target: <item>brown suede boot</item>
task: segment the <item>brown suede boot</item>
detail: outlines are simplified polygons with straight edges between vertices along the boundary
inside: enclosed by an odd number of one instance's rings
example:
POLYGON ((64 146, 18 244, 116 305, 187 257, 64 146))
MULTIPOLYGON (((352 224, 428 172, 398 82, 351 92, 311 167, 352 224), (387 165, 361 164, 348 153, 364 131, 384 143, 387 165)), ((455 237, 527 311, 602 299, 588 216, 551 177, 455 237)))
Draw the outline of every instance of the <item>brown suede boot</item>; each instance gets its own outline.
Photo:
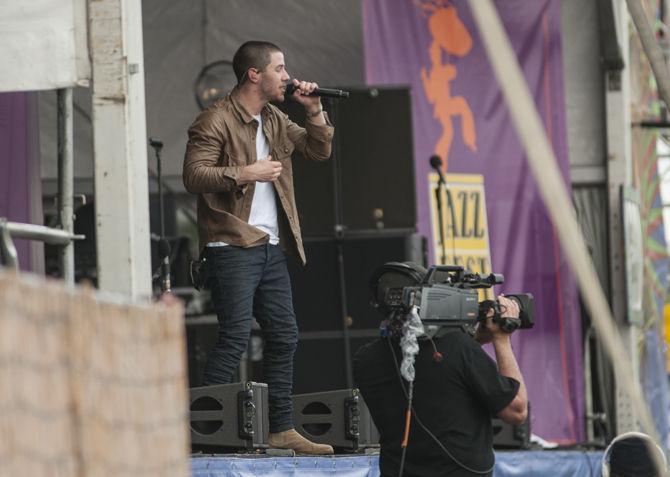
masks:
POLYGON ((335 453, 332 446, 325 444, 319 444, 312 442, 301 435, 294 429, 290 429, 288 430, 276 433, 270 433, 268 439, 268 443, 270 447, 284 449, 292 449, 297 453, 301 454, 322 455, 331 455, 335 453))

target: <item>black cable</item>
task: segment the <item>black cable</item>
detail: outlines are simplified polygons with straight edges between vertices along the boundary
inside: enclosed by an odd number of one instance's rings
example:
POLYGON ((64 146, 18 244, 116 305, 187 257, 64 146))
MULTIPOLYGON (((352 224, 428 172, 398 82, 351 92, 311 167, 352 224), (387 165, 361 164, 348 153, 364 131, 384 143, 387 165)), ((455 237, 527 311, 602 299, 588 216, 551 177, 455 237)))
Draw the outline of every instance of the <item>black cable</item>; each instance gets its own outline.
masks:
POLYGON ((391 336, 388 336, 387 339, 395 365, 398 377, 399 377, 401 388, 406 398, 408 399, 409 407, 416 421, 420 426, 438 445, 448 457, 461 467, 466 470, 473 473, 483 475, 489 474, 493 471, 495 464, 485 471, 473 469, 462 463, 454 456, 453 456, 436 436, 423 424, 410 401, 410 397, 405 387, 393 346, 391 340, 391 336))

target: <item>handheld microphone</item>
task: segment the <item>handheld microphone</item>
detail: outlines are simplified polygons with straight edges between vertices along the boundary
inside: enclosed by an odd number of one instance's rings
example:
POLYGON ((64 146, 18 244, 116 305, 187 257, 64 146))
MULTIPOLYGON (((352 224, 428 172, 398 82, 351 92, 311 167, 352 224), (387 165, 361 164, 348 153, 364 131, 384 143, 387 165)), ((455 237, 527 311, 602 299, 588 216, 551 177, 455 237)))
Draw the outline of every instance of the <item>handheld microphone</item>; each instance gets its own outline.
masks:
POLYGON ((445 183, 445 181, 442 170, 442 159, 437 155, 432 155, 429 160, 430 166, 438 173, 439 177, 439 182, 443 184, 445 183))
MULTIPOLYGON (((339 99, 348 98, 350 93, 347 91, 336 89, 318 88, 306 96, 315 96, 332 98, 339 99)), ((294 84, 290 83, 286 85, 285 97, 290 97, 297 88, 294 84)))

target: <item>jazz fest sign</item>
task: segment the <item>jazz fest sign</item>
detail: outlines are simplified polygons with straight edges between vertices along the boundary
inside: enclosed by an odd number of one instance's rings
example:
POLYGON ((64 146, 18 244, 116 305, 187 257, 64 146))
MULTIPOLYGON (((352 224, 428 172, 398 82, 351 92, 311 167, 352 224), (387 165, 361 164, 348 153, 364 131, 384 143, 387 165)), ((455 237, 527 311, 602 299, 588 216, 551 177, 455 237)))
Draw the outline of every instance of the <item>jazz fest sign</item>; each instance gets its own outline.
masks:
MULTIPOLYGON (((434 263, 461 266, 472 272, 486 275, 492 272, 484 183, 483 175, 465 174, 445 174, 446 187, 439 187, 442 207, 442 217, 440 221, 436 193, 438 186, 438 175, 434 173, 428 175, 433 236, 432 237, 434 255, 433 259, 434 263)), ((491 299, 493 294, 491 289, 485 289, 481 294, 491 299)))

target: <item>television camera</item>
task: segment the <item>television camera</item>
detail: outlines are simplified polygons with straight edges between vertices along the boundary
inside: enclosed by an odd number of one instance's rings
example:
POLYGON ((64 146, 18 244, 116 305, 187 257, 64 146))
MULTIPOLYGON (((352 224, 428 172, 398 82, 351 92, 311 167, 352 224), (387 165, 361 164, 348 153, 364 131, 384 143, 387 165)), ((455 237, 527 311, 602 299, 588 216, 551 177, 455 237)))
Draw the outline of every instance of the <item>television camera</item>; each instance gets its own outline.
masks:
POLYGON ((427 270, 420 265, 410 262, 388 262, 377 269, 370 279, 371 304, 388 318, 409 313, 413 306, 416 306, 421 321, 430 328, 473 326, 477 322, 485 322, 490 309, 494 310, 493 320, 506 332, 511 333, 517 329, 525 329, 532 328, 534 324, 533 307, 533 296, 528 293, 504 295, 509 299, 513 300, 519 305, 519 318, 504 317, 505 309, 497 301, 487 300, 479 302, 478 289, 488 288, 504 283, 504 275, 492 273, 485 275, 474 273, 460 266, 440 265, 431 267, 427 270))

